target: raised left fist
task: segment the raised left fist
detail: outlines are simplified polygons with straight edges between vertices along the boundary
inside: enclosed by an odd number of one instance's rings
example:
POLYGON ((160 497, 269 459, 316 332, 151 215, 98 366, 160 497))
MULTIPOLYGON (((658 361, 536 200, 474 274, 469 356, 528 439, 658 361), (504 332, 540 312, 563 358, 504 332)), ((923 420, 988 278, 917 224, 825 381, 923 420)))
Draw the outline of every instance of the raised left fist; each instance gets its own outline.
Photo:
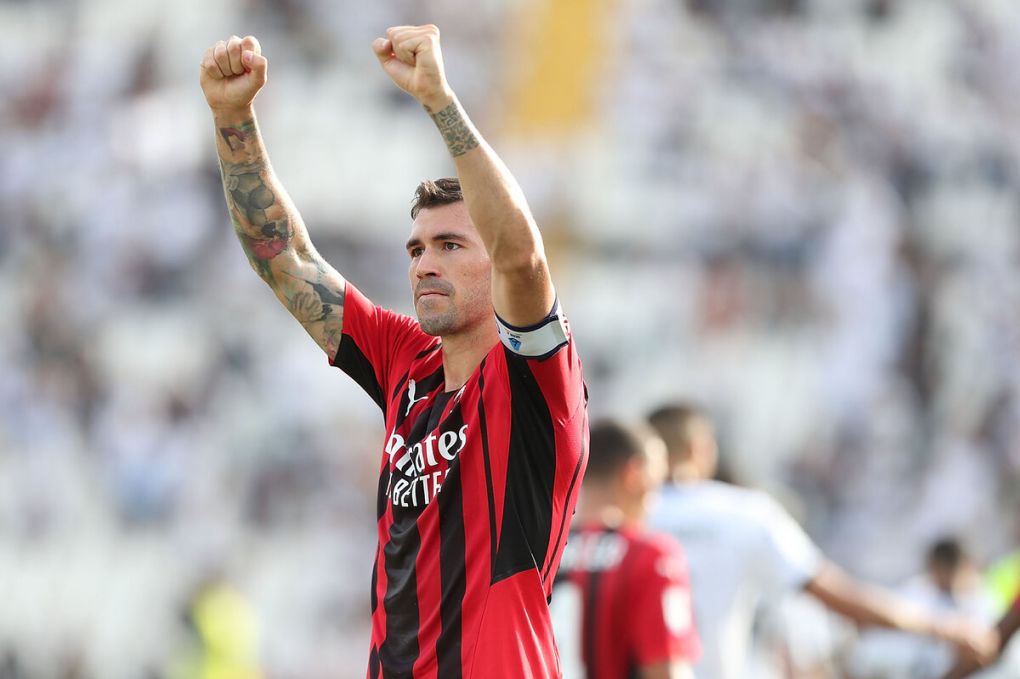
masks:
POLYGON ((372 47, 383 68, 392 80, 424 106, 429 113, 438 113, 454 101, 454 95, 446 80, 440 46, 440 32, 436 26, 431 24, 422 26, 397 26, 386 29, 387 38, 378 38, 373 42, 372 47))

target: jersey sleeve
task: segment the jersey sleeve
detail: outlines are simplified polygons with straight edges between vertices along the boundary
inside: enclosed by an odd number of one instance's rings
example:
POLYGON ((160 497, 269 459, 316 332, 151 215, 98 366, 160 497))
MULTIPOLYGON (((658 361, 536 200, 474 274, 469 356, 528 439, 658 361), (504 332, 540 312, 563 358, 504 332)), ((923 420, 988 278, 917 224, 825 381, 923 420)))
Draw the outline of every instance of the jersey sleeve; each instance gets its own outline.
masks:
POLYGON ((823 556, 801 527, 780 504, 771 498, 763 497, 758 514, 763 529, 761 557, 757 562, 763 590, 771 594, 801 588, 816 576, 823 563, 823 556))
POLYGON ((582 370, 570 326, 557 299, 549 314, 537 324, 527 327, 512 326, 496 316, 497 329, 505 353, 508 371, 528 382, 533 382, 540 392, 553 420, 561 423, 574 416, 587 400, 586 388, 583 382, 582 370))
POLYGON ((412 360, 420 354, 436 347, 439 340, 423 332, 415 319, 375 305, 348 281, 345 292, 342 335, 338 351, 330 363, 345 372, 371 396, 385 414, 389 395, 397 385, 412 360))
POLYGON ((701 642, 696 630, 687 564, 680 544, 663 535, 646 553, 639 568, 632 570, 630 620, 627 627, 633 634, 631 646, 638 666, 644 666, 665 661, 694 663, 701 657, 701 642))

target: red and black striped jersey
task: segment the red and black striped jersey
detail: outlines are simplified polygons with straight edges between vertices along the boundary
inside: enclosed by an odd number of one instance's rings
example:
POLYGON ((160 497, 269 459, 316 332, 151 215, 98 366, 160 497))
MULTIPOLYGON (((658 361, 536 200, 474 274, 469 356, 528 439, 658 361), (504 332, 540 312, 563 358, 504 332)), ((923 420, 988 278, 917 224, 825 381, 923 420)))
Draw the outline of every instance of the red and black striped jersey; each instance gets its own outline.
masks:
POLYGON ((701 645, 694 625, 687 567, 680 545, 669 535, 648 532, 632 526, 613 529, 601 524, 594 524, 572 531, 562 559, 551 603, 553 622, 560 651, 564 679, 625 679, 636 676, 639 668, 668 661, 694 663, 700 657, 701 645))
POLYGON ((535 328, 514 328, 496 319, 503 343, 492 347, 465 385, 453 392, 445 388, 440 340, 424 333, 414 319, 375 306, 352 285, 347 284, 342 340, 333 362, 362 386, 382 409, 387 433, 381 461, 377 503, 378 545, 371 585, 372 629, 368 674, 371 679, 545 679, 559 676, 558 661, 547 604, 585 468, 587 444, 586 392, 580 364, 570 332, 557 308, 535 328))

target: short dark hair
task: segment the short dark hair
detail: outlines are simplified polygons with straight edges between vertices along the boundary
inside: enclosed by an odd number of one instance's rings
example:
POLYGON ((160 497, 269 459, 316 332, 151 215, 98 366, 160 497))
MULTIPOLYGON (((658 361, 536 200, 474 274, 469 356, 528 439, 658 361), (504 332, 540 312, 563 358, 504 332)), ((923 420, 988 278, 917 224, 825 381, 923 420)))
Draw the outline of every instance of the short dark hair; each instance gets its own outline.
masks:
POLYGON ((694 425, 699 422, 711 423, 710 417, 700 407, 689 403, 675 403, 661 406, 652 412, 648 417, 648 421, 651 425, 666 442, 669 450, 671 459, 681 452, 678 448, 687 449, 690 444, 694 425))
POLYGON ((450 204, 463 201, 463 195, 459 179, 447 177, 434 180, 424 180, 416 188, 410 215, 414 220, 422 209, 450 204))
POLYGON ((621 470, 628 462, 645 454, 649 438, 654 436, 654 432, 637 424, 626 424, 616 419, 603 419, 593 423, 590 427, 590 436, 589 455, 585 479, 608 480, 621 470))
POLYGON ((960 541, 952 536, 946 536, 934 542, 930 547, 928 553, 928 564, 933 567, 940 566, 952 571, 958 570, 963 564, 967 558, 966 550, 960 541))

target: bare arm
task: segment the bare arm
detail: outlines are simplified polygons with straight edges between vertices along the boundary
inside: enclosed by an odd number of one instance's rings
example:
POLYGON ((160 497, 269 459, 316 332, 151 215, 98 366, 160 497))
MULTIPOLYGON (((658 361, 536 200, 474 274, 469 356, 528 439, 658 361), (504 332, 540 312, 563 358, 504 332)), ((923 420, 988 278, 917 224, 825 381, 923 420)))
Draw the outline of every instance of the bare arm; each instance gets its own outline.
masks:
POLYGON ((439 41, 439 30, 433 25, 421 26, 401 26, 387 29, 387 38, 376 39, 373 48, 384 69, 394 82, 417 99, 425 108, 437 126, 455 163, 470 216, 484 242, 492 264, 492 298, 496 313, 511 325, 528 326, 542 320, 551 310, 555 295, 540 233, 522 191, 511 173, 473 125, 446 81, 439 41))
POLYGON ((961 618, 951 617, 934 617, 910 603, 884 590, 856 580, 833 564, 827 563, 805 587, 806 591, 811 594, 831 610, 844 616, 861 625, 885 627, 911 633, 936 637, 952 644, 964 655, 985 663, 994 650, 995 642, 994 634, 961 618))
MULTIPOLYGON (((1020 599, 997 624, 996 630, 1000 637, 999 654, 1006 648, 1012 638, 1020 627, 1020 599)), ((981 668, 980 664, 972 659, 961 657, 949 673, 945 675, 942 679, 964 679, 981 668)))
POLYGON ((250 36, 242 40, 236 36, 207 50, 202 63, 201 82, 216 125, 216 142, 228 209, 239 240, 252 267, 330 358, 336 353, 341 338, 345 281, 315 250, 301 217, 273 171, 255 118, 252 100, 266 80, 267 61, 261 54, 257 40, 250 36))

